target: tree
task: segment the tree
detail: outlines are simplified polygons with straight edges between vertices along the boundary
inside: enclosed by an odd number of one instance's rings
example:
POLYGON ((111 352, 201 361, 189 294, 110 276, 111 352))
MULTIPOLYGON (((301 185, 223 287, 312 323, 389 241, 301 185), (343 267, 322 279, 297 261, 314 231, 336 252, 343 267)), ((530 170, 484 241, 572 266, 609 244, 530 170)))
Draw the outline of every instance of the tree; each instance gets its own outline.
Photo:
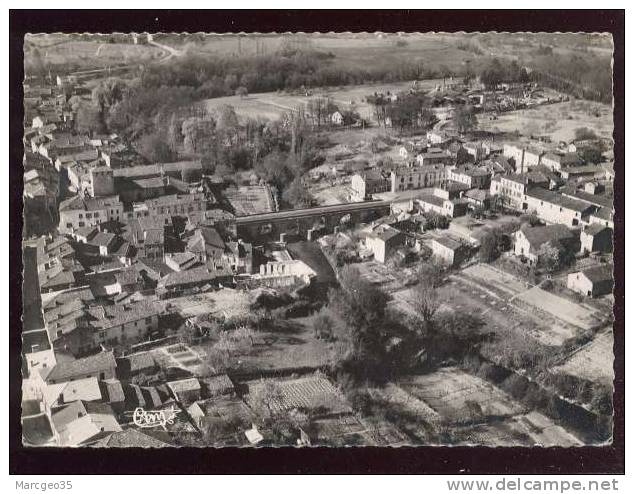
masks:
POLYGON ((423 263, 419 269, 417 285, 412 289, 411 304, 417 316, 423 323, 419 330, 423 334, 429 332, 432 322, 437 311, 440 306, 440 301, 437 295, 437 289, 441 283, 442 279, 442 273, 440 269, 436 264, 428 263, 423 263))
POLYGON ((336 336, 345 349, 335 363, 335 367, 340 371, 351 375, 353 379, 361 382, 366 380, 379 381, 383 380, 387 377, 386 344, 388 337, 385 332, 387 302, 389 297, 379 289, 362 278, 357 269, 350 265, 345 265, 339 273, 340 288, 330 290, 328 307, 341 322, 342 333, 336 336))
POLYGON ((463 134, 476 128, 478 124, 478 121, 473 106, 469 105, 461 105, 455 109, 453 118, 455 126, 458 131, 463 134))
POLYGON ((480 242, 479 256, 481 261, 486 263, 490 262, 494 260, 498 257, 500 252, 499 249, 500 238, 501 236, 500 232, 495 229, 485 233, 480 242))
POLYGON ((185 151, 192 154, 203 154, 209 148, 211 143, 215 138, 215 122, 208 118, 191 117, 184 120, 182 124, 181 132, 184 138, 184 143, 185 151))
POLYGON ((92 90, 92 100, 95 105, 97 105, 102 113, 122 100, 123 100, 128 90, 128 86, 126 82, 121 79, 115 78, 110 78, 102 81, 92 90))
POLYGON ((77 113, 74 124, 76 131, 83 134, 87 134, 91 135, 95 133, 101 133, 105 131, 105 127, 101 112, 95 106, 87 104, 82 104, 77 111, 77 113))
POLYGON ((330 339, 333 334, 334 320, 330 314, 326 309, 322 308, 314 317, 312 322, 313 330, 314 334, 317 339, 330 339))
POLYGON ((556 247, 549 242, 547 242, 541 246, 538 252, 538 263, 543 267, 549 272, 553 272, 557 270, 561 267, 562 261, 560 253, 560 248, 556 247))
POLYGON ((302 181, 300 176, 297 176, 284 191, 282 195, 282 199, 293 208, 306 208, 310 207, 315 203, 314 198, 311 193, 307 190, 302 181))
POLYGON ((592 146, 584 147, 579 154, 582 160, 586 163, 595 163, 593 164, 601 163, 604 159, 602 150, 598 147, 592 146))
POLYGON ((288 154, 278 151, 274 151, 266 156, 262 161, 256 164, 255 171, 260 177, 269 183, 276 186, 279 190, 284 190, 289 183, 293 180, 294 176, 292 171, 288 166, 288 154))
POLYGON ((442 77, 443 81, 443 87, 445 86, 446 80, 446 79, 451 77, 453 76, 453 72, 445 65, 441 65, 439 69, 441 77, 442 77))
POLYGON ((589 140, 594 140, 598 138, 595 131, 586 127, 582 127, 580 128, 576 128, 574 132, 574 139, 578 141, 589 140))
POLYGON ((280 386, 276 381, 262 379, 253 393, 250 393, 249 400, 249 404, 256 414, 266 421, 272 419, 279 411, 283 398, 283 394, 280 386))
POLYGON ((248 91, 246 87, 244 86, 239 86, 235 91, 235 95, 240 96, 241 99, 244 99, 247 95, 248 97, 248 91))
POLYGON ((230 139, 231 142, 235 142, 239 128, 239 123, 237 115, 233 106, 229 105, 222 105, 217 112, 217 129, 230 139))
POLYGON ((457 152, 456 157, 456 164, 458 165, 470 163, 473 163, 474 159, 473 158, 465 148, 461 147, 460 147, 457 152))
POLYGON ((174 154, 165 137, 157 133, 152 133, 150 134, 146 134, 139 139, 137 143, 137 149, 140 154, 151 162, 156 163, 163 163, 173 161, 174 154))
POLYGON ((486 69, 481 72, 480 77, 481 82, 485 85, 486 89, 496 89, 499 84, 504 81, 505 77, 505 72, 503 67, 498 59, 494 59, 486 69))

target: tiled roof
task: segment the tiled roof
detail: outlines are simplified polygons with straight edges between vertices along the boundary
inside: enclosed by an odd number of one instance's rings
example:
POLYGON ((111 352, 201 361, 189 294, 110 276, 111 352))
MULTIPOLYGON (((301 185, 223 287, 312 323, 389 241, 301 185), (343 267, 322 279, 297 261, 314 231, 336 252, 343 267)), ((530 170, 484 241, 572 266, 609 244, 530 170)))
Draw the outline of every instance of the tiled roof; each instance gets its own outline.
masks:
POLYGON ((556 224, 545 226, 537 226, 531 227, 525 224, 521 227, 521 231, 529 242, 531 250, 537 251, 544 244, 550 242, 557 242, 563 240, 569 240, 574 238, 573 232, 572 232, 564 225, 556 224))
POLYGON ((200 390, 201 386, 199 381, 195 378, 190 378, 186 379, 181 380, 168 382, 167 385, 172 391, 175 394, 182 392, 200 390))
POLYGON ((47 377, 47 381, 60 381, 73 378, 79 376, 90 373, 94 373, 116 368, 116 362, 112 352, 102 352, 95 355, 72 361, 64 362, 59 362, 51 371, 47 377))
POLYGON ((150 301, 143 301, 125 305, 119 305, 97 306, 89 308, 88 311, 92 318, 90 325, 96 329, 103 330, 157 315, 161 312, 163 308, 162 304, 150 301))
POLYGON ((546 202, 578 212, 585 212, 592 207, 591 205, 585 202, 565 196, 561 194, 540 188, 535 188, 527 191, 526 195, 540 200, 546 202))
POLYGON ((604 265, 600 265, 589 268, 582 271, 582 274, 586 277, 593 283, 597 283, 614 279, 613 278, 613 264, 606 264, 604 265))
POLYGON ((159 440, 134 428, 130 428, 119 432, 115 432, 93 445, 98 447, 121 448, 131 447, 144 448, 156 448, 170 446, 169 444, 159 440))
POLYGON ((441 236, 441 237, 434 238, 432 241, 437 243, 445 247, 454 251, 459 249, 462 248, 462 244, 456 240, 450 238, 445 236, 441 236))

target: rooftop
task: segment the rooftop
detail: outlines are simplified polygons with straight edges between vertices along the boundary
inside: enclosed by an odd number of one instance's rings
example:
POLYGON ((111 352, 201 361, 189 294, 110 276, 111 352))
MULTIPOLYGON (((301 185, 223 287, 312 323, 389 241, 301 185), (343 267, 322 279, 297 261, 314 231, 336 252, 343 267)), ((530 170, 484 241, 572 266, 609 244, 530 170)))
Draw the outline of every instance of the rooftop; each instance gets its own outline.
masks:
POLYGON ((184 161, 168 163, 158 163, 147 165, 142 165, 116 169, 114 171, 114 176, 119 177, 132 178, 156 175, 157 176, 161 175, 161 172, 168 173, 183 171, 202 170, 202 164, 200 160, 196 160, 192 161, 184 161))
POLYGON ((593 283, 597 283, 605 281, 613 280, 613 264, 605 264, 591 267, 580 272, 586 277, 593 283))
POLYGON ((592 208, 592 206, 586 202, 571 198, 555 192, 540 188, 535 188, 526 192, 526 195, 549 203, 554 204, 567 209, 583 213, 592 208))
POLYGON ((558 242, 562 240, 569 240, 574 238, 574 233, 564 225, 556 224, 545 226, 537 226, 531 227, 525 223, 521 228, 521 231, 529 242, 531 250, 537 250, 544 244, 551 242, 558 242))
POLYGON ((47 381, 61 381, 86 374, 98 372, 116 368, 116 363, 112 352, 102 352, 95 355, 72 361, 64 361, 57 364, 46 377, 47 381))

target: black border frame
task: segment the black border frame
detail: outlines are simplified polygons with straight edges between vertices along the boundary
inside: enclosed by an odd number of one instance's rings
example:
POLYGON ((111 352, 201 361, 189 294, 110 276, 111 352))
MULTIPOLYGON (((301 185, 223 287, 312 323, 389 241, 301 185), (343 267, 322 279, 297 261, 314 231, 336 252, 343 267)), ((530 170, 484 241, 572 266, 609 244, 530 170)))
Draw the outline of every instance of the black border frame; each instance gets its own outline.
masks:
POLYGON ((211 11, 167 10, 10 10, 10 145, 9 149, 10 193, 10 356, 10 428, 9 473, 17 474, 293 474, 623 474, 625 467, 624 333, 625 253, 624 182, 624 111, 625 91, 624 56, 625 10, 339 10, 299 10, 285 11, 263 10, 217 10, 211 11), (151 450, 24 448, 21 443, 20 417, 21 369, 21 245, 23 180, 20 165, 22 157, 23 37, 26 32, 223 32, 350 31, 359 32, 495 31, 608 32, 612 34, 615 48, 613 69, 615 162, 620 164, 615 170, 615 302, 615 416, 613 445, 604 447, 552 448, 421 447, 383 448, 279 448, 261 449, 227 448, 223 449, 171 448, 151 450))

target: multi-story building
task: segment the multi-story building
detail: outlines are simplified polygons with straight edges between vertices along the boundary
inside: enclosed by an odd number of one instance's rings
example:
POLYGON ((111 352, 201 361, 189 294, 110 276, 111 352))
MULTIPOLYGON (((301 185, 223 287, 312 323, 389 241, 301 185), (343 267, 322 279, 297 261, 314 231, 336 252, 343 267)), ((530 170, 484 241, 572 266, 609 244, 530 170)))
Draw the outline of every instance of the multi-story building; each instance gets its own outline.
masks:
POLYGON ((513 159, 515 166, 516 173, 525 173, 530 169, 540 165, 542 157, 545 153, 540 149, 520 144, 505 144, 503 150, 503 155, 508 158, 513 159))
POLYGON ((370 199, 374 194, 386 192, 390 191, 391 184, 389 176, 378 170, 369 170, 369 171, 353 175, 351 182, 351 186, 357 199, 370 199))
POLYGON ((582 221, 587 222, 589 215, 597 209, 596 206, 591 205, 582 201, 564 196, 558 193, 537 187, 527 191, 523 197, 522 210, 529 212, 535 212, 539 218, 546 222, 565 225, 573 227, 580 225, 582 221))
POLYGON ((547 153, 542 157, 541 164, 554 171, 560 171, 565 168, 572 167, 579 165, 581 161, 577 153, 547 153))
POLYGON ((549 181, 547 177, 540 173, 531 172, 526 174, 515 174, 503 175, 496 177, 491 181, 490 192, 491 196, 499 196, 508 207, 518 209, 522 209, 524 196, 529 188, 538 187, 548 187, 549 181))
POLYGON ((407 190, 441 186, 447 181, 447 172, 445 167, 441 165, 428 165, 426 166, 399 167, 391 171, 390 178, 390 188, 391 192, 395 192, 407 190))
POLYGON ((154 216, 168 214, 176 216, 186 216, 190 213, 194 213, 206 210, 206 199, 204 193, 194 193, 192 194, 175 194, 159 197, 145 201, 145 205, 149 216, 154 216))
POLYGON ((117 196, 110 196, 94 198, 75 196, 60 203, 59 212, 60 218, 58 228, 59 232, 63 234, 70 234, 76 229, 88 226, 95 226, 108 221, 123 221, 123 205, 117 196))
POLYGON ((468 202, 464 199, 447 199, 433 195, 424 195, 417 199, 417 201, 422 212, 432 212, 452 218, 462 216, 466 214, 468 206, 468 202))
POLYGON ((448 179, 465 184, 470 188, 489 188, 491 180, 491 172, 485 168, 470 166, 461 166, 448 170, 448 179))

